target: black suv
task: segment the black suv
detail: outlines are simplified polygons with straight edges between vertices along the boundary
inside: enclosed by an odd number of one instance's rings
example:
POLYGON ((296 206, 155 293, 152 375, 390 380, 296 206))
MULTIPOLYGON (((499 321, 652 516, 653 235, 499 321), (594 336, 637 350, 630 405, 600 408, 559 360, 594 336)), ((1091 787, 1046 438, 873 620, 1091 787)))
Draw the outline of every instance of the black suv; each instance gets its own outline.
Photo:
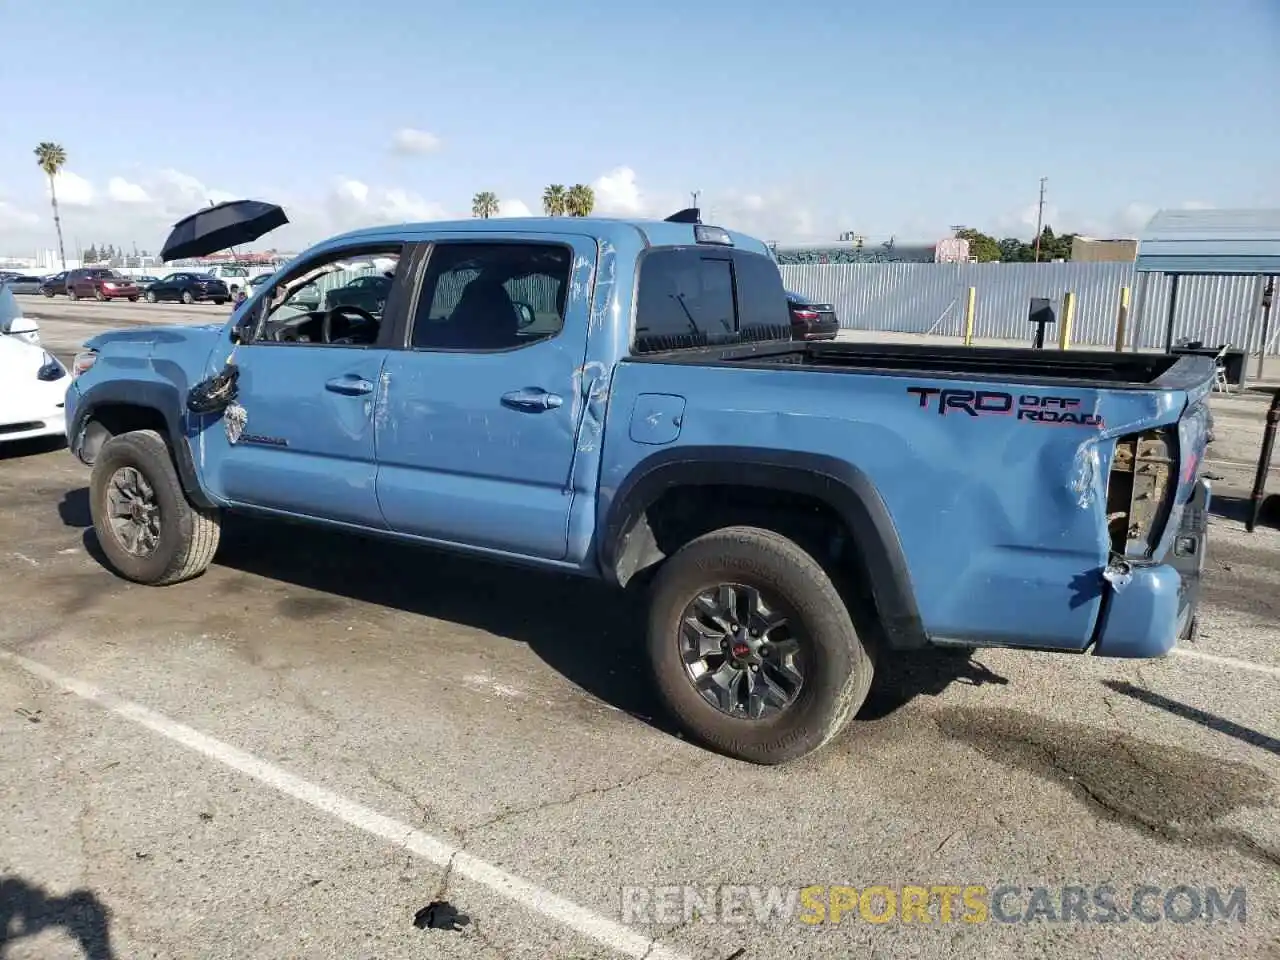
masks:
POLYGON ((44 279, 40 286, 40 293, 46 297, 52 298, 56 295, 67 295, 67 289, 66 284, 68 277, 68 271, 62 271, 62 272, 52 275, 44 279))

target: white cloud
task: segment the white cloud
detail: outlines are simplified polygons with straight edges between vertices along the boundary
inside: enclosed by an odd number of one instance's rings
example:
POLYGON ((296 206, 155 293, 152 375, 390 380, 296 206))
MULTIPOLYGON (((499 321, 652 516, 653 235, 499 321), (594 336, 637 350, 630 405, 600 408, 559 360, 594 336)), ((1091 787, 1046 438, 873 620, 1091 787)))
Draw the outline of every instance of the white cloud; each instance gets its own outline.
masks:
POLYGON ((427 131, 408 127, 402 127, 395 132, 392 139, 392 148, 395 153, 403 155, 423 155, 435 152, 442 147, 442 140, 437 136, 427 131))
POLYGON ((182 217, 202 206, 238 199, 236 195, 221 190, 210 188, 197 178, 187 173, 168 168, 159 171, 153 179, 151 192, 158 207, 167 215, 182 217))
MULTIPOLYGON (((829 223, 823 223, 802 199, 785 191, 767 194, 731 190, 704 191, 699 199, 704 221, 742 231, 767 241, 798 241, 837 236, 839 230, 833 213, 828 215, 829 223)), ((622 165, 600 176, 592 184, 596 198, 595 213, 603 215, 662 219, 690 204, 687 194, 644 190, 633 167, 622 165)))
POLYGON ((39 221, 39 216, 34 213, 24 210, 4 200, 0 200, 0 228, 17 228, 35 226, 39 221))
MULTIPOLYGON (((69 206, 87 206, 93 203, 95 195, 95 190, 92 184, 84 178, 64 168, 53 179, 53 184, 59 204, 69 206)), ((46 178, 46 193, 48 188, 46 178)))
POLYGON ((498 215, 501 217, 525 217, 534 216, 527 204, 520 200, 516 199, 500 200, 499 205, 499 211, 498 215))
POLYGON ((605 215, 632 216, 642 216, 645 211, 645 203, 637 184, 635 171, 629 167, 620 166, 598 178, 592 185, 595 196, 595 213, 605 215))
POLYGON ((146 190, 139 185, 128 181, 121 177, 116 176, 111 178, 108 183, 107 193, 110 199, 117 202, 129 204, 146 203, 150 202, 150 197, 146 190))
POLYGON ((447 216, 445 209, 439 204, 428 201, 416 194, 402 189, 373 187, 361 181, 349 178, 340 178, 334 182, 324 205, 328 215, 328 224, 314 224, 309 220, 304 220, 304 225, 320 231, 327 227, 339 231, 381 224, 442 219, 447 216))
MULTIPOLYGON (((231 193, 187 172, 168 168, 104 177, 95 184, 72 172, 63 170, 56 181, 66 231, 86 242, 131 245, 156 250, 176 220, 212 202, 256 196, 252 193, 231 193)), ((291 223, 254 244, 255 248, 295 249, 343 231, 372 225, 470 217, 470 196, 455 196, 442 203, 394 183, 377 183, 343 175, 310 192, 285 190, 262 198, 283 204, 291 223)), ((700 198, 704 219, 766 240, 786 242, 831 239, 851 226, 847 213, 826 202, 807 185, 769 189, 731 189, 707 183, 700 198)), ((645 184, 635 168, 622 163, 591 180, 596 196, 596 214, 661 219, 690 204, 687 192, 645 184)), ((47 202, 33 179, 24 194, 0 196, 0 253, 23 253, 35 246, 52 244, 53 226, 47 202)), ((1107 215, 1087 214, 1047 204, 1043 220, 1058 232, 1081 232, 1100 237, 1138 235, 1157 207, 1135 201, 1107 215)), ((996 235, 1031 239, 1038 211, 1034 203, 1012 206, 1007 213, 973 225, 996 235)), ((916 218, 902 223, 896 232, 901 239, 933 240, 945 234, 945 220, 936 226, 916 218)), ((524 217, 539 211, 515 197, 499 201, 499 216, 524 217)), ((1184 201, 1184 210, 1210 207, 1203 201, 1184 201)))

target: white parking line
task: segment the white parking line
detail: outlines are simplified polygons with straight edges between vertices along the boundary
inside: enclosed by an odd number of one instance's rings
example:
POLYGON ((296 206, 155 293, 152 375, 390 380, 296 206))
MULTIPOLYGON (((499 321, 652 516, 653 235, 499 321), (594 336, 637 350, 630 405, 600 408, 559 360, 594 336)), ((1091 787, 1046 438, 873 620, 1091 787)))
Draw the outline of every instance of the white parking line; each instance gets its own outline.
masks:
POLYGON ((548 919, 554 920, 625 956, 655 960, 691 960, 688 955, 663 947, 651 938, 555 894, 437 838, 301 778, 270 763, 137 704, 119 698, 91 684, 62 675, 40 663, 8 651, 0 650, 0 658, 80 697, 307 804, 369 834, 385 840, 441 867, 452 863, 452 872, 483 886, 548 919))
POLYGON ((1214 655, 1192 650, 1175 647, 1171 652, 1175 655, 1217 664, 1222 666, 1276 676, 1280 676, 1280 667, 1253 663, 1233 658, 1214 655))

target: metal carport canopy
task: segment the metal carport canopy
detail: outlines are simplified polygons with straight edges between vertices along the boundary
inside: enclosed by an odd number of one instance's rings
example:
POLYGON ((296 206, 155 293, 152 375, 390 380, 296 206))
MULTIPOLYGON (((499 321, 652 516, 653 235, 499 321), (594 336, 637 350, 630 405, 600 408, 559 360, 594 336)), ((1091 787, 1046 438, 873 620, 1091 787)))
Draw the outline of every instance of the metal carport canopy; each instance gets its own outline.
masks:
MULTIPOLYGON (((1140 236, 1135 265, 1135 277, 1139 299, 1146 299, 1146 278, 1153 273, 1171 276, 1165 323, 1165 351, 1171 351, 1180 277, 1194 275, 1231 276, 1255 276, 1259 280, 1257 304, 1261 305, 1264 277, 1280 275, 1280 209, 1185 209, 1158 211, 1140 236)), ((1259 372, 1265 352, 1265 343, 1259 355, 1259 372)), ((1256 319, 1256 315, 1250 319, 1250 328, 1256 319)), ((1253 341, 1251 331, 1246 341, 1253 341)))
POLYGON ((1135 272, 1192 275, 1280 275, 1280 210, 1211 210, 1161 210, 1153 217, 1141 235, 1135 265, 1135 272))

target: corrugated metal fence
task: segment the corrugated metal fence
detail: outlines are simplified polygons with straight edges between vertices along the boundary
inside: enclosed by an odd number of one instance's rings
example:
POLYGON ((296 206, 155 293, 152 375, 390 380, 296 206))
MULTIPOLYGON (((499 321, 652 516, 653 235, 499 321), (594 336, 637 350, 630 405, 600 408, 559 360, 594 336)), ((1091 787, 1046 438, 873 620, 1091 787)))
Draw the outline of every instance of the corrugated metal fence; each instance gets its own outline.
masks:
MULTIPOLYGON (((1162 275, 1145 275, 1136 283, 1132 263, 1069 263, 1041 264, 890 263, 886 264, 785 264, 780 267, 787 288, 833 305, 845 329, 962 335, 968 287, 976 288, 975 338, 1029 341, 1033 331, 1027 319, 1031 297, 1051 298, 1060 317, 1063 293, 1074 291, 1077 301, 1072 340, 1079 344, 1113 345, 1121 287, 1131 288, 1130 347, 1163 348, 1170 280, 1162 275)), ((1249 329, 1260 303, 1263 277, 1181 277, 1173 336, 1201 339, 1208 344, 1230 343, 1257 352, 1261 331, 1249 329)), ((1265 348, 1268 354, 1280 353, 1280 331, 1273 331, 1265 348)))

